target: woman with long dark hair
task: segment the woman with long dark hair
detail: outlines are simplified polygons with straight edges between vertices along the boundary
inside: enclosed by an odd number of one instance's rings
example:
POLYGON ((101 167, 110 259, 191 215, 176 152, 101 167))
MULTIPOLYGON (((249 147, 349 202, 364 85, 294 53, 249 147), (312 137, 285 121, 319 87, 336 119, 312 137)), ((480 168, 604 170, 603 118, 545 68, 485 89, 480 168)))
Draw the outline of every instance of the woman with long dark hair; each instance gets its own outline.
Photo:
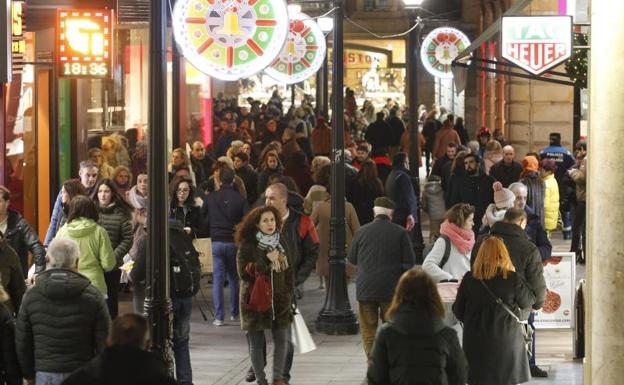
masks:
POLYGON ((444 324, 444 308, 435 283, 427 273, 420 269, 412 269, 403 273, 396 287, 393 299, 386 313, 387 322, 378 331, 370 358, 367 376, 369 385, 378 385, 438 384, 465 385, 468 370, 466 360, 455 331, 444 324))
POLYGON ((463 346, 469 365, 468 383, 480 385, 509 385, 527 382, 531 378, 524 337, 518 316, 519 310, 532 306, 535 301, 535 295, 520 276, 515 273, 515 269, 506 246, 500 238, 493 236, 486 236, 481 244, 471 272, 465 275, 459 287, 453 311, 457 318, 464 323, 463 346))
POLYGON ((132 213, 133 209, 122 197, 119 193, 115 183, 110 179, 104 179, 99 181, 95 188, 91 198, 96 205, 99 215, 98 224, 105 229, 109 237, 116 261, 116 268, 104 274, 108 293, 107 303, 111 319, 117 318, 118 310, 118 296, 121 273, 120 267, 123 263, 123 259, 130 249, 133 242, 132 213))
POLYGON ((264 331, 272 330, 274 344, 273 385, 286 385, 284 375, 291 324, 293 319, 292 306, 294 298, 294 275, 285 240, 280 237, 281 217, 274 207, 266 206, 257 208, 248 213, 237 227, 236 240, 238 246, 237 261, 238 273, 241 279, 240 290, 241 328, 247 331, 248 337, 250 358, 258 384, 268 384, 264 369, 266 357, 264 349, 265 343, 264 331), (263 285, 272 289, 270 296, 253 296, 255 285, 263 285))
POLYGON ((264 193, 268 184, 270 177, 274 175, 283 176, 284 170, 281 161, 277 152, 273 151, 268 151, 264 156, 259 167, 260 171, 258 178, 258 193, 260 194, 264 193))
POLYGON ((105 297, 107 297, 107 288, 104 276, 104 272, 108 272, 115 268, 116 261, 109 237, 105 229, 98 224, 99 214, 95 203, 88 197, 80 195, 71 200, 69 207, 69 212, 67 223, 60 228, 55 238, 67 238, 72 239, 78 243, 80 251, 80 257, 78 263, 78 271, 89 279, 94 286, 100 290, 105 297))
POLYGON ((354 207, 361 225, 365 225, 374 219, 373 210, 373 204, 375 199, 383 195, 384 191, 384 187, 378 176, 378 172, 375 163, 371 160, 365 160, 355 179, 353 179, 351 186, 348 190, 348 194, 347 199, 351 202, 354 207))
POLYGON ((170 218, 178 220, 183 224, 185 232, 193 237, 201 237, 204 233, 202 228, 203 223, 201 209, 201 203, 195 199, 195 188, 190 178, 178 176, 173 179, 169 185, 170 203, 170 218))

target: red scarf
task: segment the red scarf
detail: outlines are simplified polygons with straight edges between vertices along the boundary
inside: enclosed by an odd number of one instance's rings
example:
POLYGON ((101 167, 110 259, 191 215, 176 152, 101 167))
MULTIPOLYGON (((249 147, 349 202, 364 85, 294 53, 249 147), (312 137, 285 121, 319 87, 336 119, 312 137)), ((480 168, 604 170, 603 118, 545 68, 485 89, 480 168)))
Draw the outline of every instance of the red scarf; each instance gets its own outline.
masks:
POLYGON ((475 243, 475 239, 474 232, 470 229, 463 229, 456 225, 445 220, 441 225, 440 232, 443 235, 447 236, 460 252, 465 255, 469 255, 475 243))

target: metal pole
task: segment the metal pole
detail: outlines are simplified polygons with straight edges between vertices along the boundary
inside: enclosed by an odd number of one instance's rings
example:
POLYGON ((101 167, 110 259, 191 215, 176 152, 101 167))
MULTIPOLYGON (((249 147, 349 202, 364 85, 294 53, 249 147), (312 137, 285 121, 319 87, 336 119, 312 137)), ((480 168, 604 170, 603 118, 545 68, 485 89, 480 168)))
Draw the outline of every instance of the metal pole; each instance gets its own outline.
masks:
POLYGON ((166 161, 167 157, 166 100, 166 37, 167 25, 166 0, 152 0, 150 4, 150 30, 149 113, 149 130, 148 171, 150 187, 148 197, 148 229, 146 289, 146 297, 144 308, 150 326, 152 349, 158 351, 169 369, 174 368, 171 353, 171 301, 169 297, 169 251, 167 199, 167 180, 166 161))
POLYGON ((176 43, 172 40, 172 124, 172 144, 173 148, 181 147, 180 132, 181 108, 180 103, 181 81, 181 56, 176 43))
POLYGON ((322 83, 324 82, 322 69, 319 69, 316 74, 316 78, 315 99, 315 114, 317 118, 321 116, 323 108, 324 103, 322 99, 323 95, 322 87, 322 83))
POLYGON ((343 0, 334 0, 336 11, 334 15, 333 84, 333 101, 332 148, 331 165, 332 169, 331 184, 331 208, 329 262, 329 280, 325 302, 316 322, 317 330, 324 333, 342 335, 358 333, 359 326, 354 313, 351 308, 347 290, 346 267, 345 196, 344 121, 343 110, 343 77, 344 63, 342 59, 343 49, 343 0))
MULTIPOLYGON (((408 37, 408 47, 406 61, 408 65, 408 77, 409 117, 408 125, 410 142, 409 153, 409 159, 411 176, 418 203, 418 207, 415 227, 412 231, 412 239, 417 261, 422 261, 423 257, 422 255, 424 247, 421 224, 420 205, 420 185, 419 164, 420 143, 418 139, 419 124, 418 119, 418 70, 420 43, 420 37, 422 24, 411 30, 408 37)), ((417 16, 416 10, 410 10, 409 13, 411 19, 416 23, 421 23, 417 16)))
POLYGON ((328 73, 328 58, 329 52, 328 50, 324 58, 322 70, 322 74, 323 80, 322 89, 323 93, 322 97, 323 101, 323 116, 327 122, 329 115, 328 109, 329 111, 329 103, 328 80, 329 82, 328 73))
POLYGON ((581 88, 577 86, 574 86, 574 91, 573 114, 573 141, 572 146, 573 148, 581 138, 581 88))
POLYGON ((295 107, 296 92, 295 88, 295 84, 292 84, 291 87, 291 107, 295 107))

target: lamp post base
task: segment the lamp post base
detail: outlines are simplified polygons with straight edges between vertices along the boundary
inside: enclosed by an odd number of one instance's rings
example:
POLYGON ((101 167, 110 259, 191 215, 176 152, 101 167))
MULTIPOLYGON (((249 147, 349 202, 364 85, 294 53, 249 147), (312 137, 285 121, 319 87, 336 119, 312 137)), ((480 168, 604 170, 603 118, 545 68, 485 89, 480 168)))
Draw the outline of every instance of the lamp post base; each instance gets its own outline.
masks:
POLYGON ((325 334, 332 335, 353 335, 359 333, 359 324, 355 315, 352 310, 336 310, 324 309, 319 314, 319 316, 316 321, 316 330, 325 334))

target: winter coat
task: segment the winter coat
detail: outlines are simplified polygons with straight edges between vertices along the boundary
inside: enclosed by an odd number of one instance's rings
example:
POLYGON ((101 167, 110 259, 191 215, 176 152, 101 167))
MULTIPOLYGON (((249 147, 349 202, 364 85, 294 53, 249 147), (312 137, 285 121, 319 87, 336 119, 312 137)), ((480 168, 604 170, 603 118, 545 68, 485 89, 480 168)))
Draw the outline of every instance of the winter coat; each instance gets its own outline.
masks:
POLYGON ((414 266, 415 256, 408 232, 402 227, 390 221, 389 217, 382 215, 378 215, 373 222, 363 226, 355 233, 348 256, 348 261, 357 266, 356 291, 356 297, 358 301, 367 301, 388 302, 392 300, 394 289, 402 273, 414 266))
POLYGON ((409 304, 403 304, 379 330, 376 336, 372 351, 367 375, 368 383, 373 385, 466 385, 468 370, 467 362, 455 331, 447 326, 439 319, 432 319, 421 306, 409 304))
POLYGON ((90 361, 95 355, 103 350, 109 329, 110 318, 104 298, 99 290, 90 283, 87 277, 79 273, 64 269, 49 269, 37 276, 35 284, 25 295, 16 323, 16 347, 19 360, 25 379, 35 378, 35 371, 54 372, 71 372, 90 361))
POLYGON ((132 347, 119 346, 108 347, 88 363, 73 373, 64 381, 62 385, 173 385, 178 384, 168 373, 161 359, 157 354, 132 347))
POLYGON ((392 164, 390 159, 386 156, 374 156, 371 158, 376 165, 376 167, 378 172, 378 176, 382 183, 385 185, 388 176, 392 170, 392 164))
POLYGON ((395 147, 400 145, 401 138, 405 131, 405 126, 402 120, 396 116, 391 116, 387 119, 387 123, 391 126, 390 137, 391 135, 390 145, 395 147))
POLYGON ((383 195, 383 186, 380 180, 376 181, 379 184, 377 189, 369 183, 361 184, 357 178, 352 180, 352 181, 348 190, 347 198, 353 206, 357 214, 360 224, 363 225, 371 222, 374 218, 373 208, 375 199, 383 195))
POLYGON ((247 200, 250 205, 256 201, 258 197, 258 175, 251 166, 247 165, 236 170, 236 175, 243 181, 247 195, 247 200))
POLYGON ((443 128, 437 131, 435 135, 434 143, 432 148, 432 152, 435 158, 437 159, 445 157, 448 144, 452 142, 458 145, 461 141, 460 137, 454 129, 450 127, 446 127, 448 128, 443 128))
POLYGON ((581 161, 578 169, 574 168, 569 170, 569 174, 572 179, 575 183, 576 187, 576 200, 584 202, 586 201, 586 178, 587 160, 587 156, 581 160, 581 161))
POLYGON ((241 329, 251 331, 261 331, 270 329, 274 326, 281 327, 289 327, 293 318, 292 306, 294 302, 294 278, 293 259, 287 243, 282 238, 281 243, 285 250, 289 266, 285 271, 277 272, 271 270, 271 263, 265 252, 259 249, 255 240, 241 242, 237 254, 237 267, 240 280, 240 295, 241 329), (254 277, 249 276, 246 271, 246 266, 250 263, 254 265, 255 271, 267 277, 272 287, 272 308, 264 312, 254 311, 247 307, 247 301, 254 277))
MULTIPOLYGON (((8 385, 22 385, 22 374, 18 361, 15 343, 15 328, 14 319, 11 310, 0 303, 0 383, 8 385)), ((0 296, 0 301, 4 301, 8 300, 8 296, 2 289, 0 296)))
MULTIPOLYGON (((311 218, 317 230, 320 242, 319 251, 316 267, 317 274, 325 277, 329 277, 329 257, 330 235, 331 203, 331 198, 328 198, 317 206, 311 214, 311 218)), ((346 240, 347 254, 350 247, 354 233, 361 227, 354 207, 349 202, 345 202, 346 236, 346 240)))
POLYGON ((381 120, 377 120, 368 126, 366 130, 365 137, 366 141, 372 145, 372 151, 374 151, 392 146, 392 134, 391 136, 392 129, 390 125, 385 121, 381 120))
POLYGON ((435 119, 428 119, 424 122, 422 133, 425 138, 425 152, 432 152, 434 145, 437 131, 442 127, 442 123, 435 119))
POLYGON ((45 269, 46 263, 45 258, 46 252, 42 245, 36 232, 21 214, 15 210, 9 209, 8 211, 7 228, 4 234, 4 237, 16 252, 19 258, 21 264, 22 272, 26 278, 28 270, 28 252, 32 253, 35 266, 35 273, 39 273, 45 269))
MULTIPOLYGON (((487 291, 480 281, 473 277, 472 272, 468 272, 464 277, 458 290, 456 301, 453 306, 453 311, 458 320, 462 321, 464 326, 463 341, 463 347, 469 366, 468 384, 484 385, 514 385, 530 381, 529 365, 523 335, 519 325, 487 291)), ((535 298, 530 290, 519 276, 513 272, 508 272, 507 279, 499 275, 490 280, 484 281, 489 289, 511 309, 524 308, 528 307, 535 302, 535 298)))
POLYGON ((446 249, 446 242, 444 238, 438 237, 435 242, 428 255, 426 255, 422 267, 436 282, 453 279, 457 280, 461 280, 464 275, 470 270, 470 254, 462 254, 452 241, 450 243, 450 251, 448 260, 444 266, 439 266, 442 260, 446 249))
POLYGON ((210 156, 206 155, 203 159, 197 159, 193 156, 190 157, 191 165, 193 171, 195 175, 196 186, 201 186, 202 183, 208 180, 211 175, 212 177, 212 168, 214 161, 210 156))
POLYGON ((258 176, 258 190, 257 190, 259 194, 263 194, 268 186, 270 177, 274 175, 283 176, 283 168, 279 166, 275 169, 267 168, 261 171, 258 176))
POLYGON ((133 243, 133 230, 131 220, 131 218, 127 212, 118 206, 113 205, 105 208, 98 206, 99 217, 98 224, 105 229, 109 237, 116 261, 116 267, 122 266, 124 256, 128 253, 133 243))
POLYGON ((394 211, 393 219, 401 218, 405 218, 410 215, 417 219, 418 209, 418 203, 410 175, 409 175, 407 170, 401 167, 394 167, 386 180, 385 187, 385 195, 394 202, 396 207, 394 211))
MULTIPOLYGON (((546 285, 543 273, 543 267, 541 255, 537 247, 529 240, 521 227, 515 224, 503 222, 498 222, 491 227, 490 234, 500 237, 503 241, 508 251, 517 275, 524 281, 531 292, 535 302, 523 307, 520 316, 522 320, 527 320, 532 307, 535 310, 540 309, 544 302, 546 291, 546 285)), ((478 239, 472 252, 472 263, 474 263, 483 237, 478 239)))
POLYGON ((522 170, 523 169, 521 164, 515 161, 513 161, 511 165, 508 165, 502 160, 491 167, 489 171, 489 175, 493 177, 498 181, 506 188, 511 184, 519 181, 522 170))
POLYGON ((545 190, 544 182, 537 172, 530 172, 519 181, 526 186, 528 191, 526 204, 533 208, 535 212, 535 215, 539 217, 541 225, 544 226, 544 188, 545 190))
MULTIPOLYGON (((410 154, 410 142, 411 144, 410 134, 409 130, 405 130, 401 138, 400 146, 400 150, 406 154, 410 154)), ((417 153, 418 166, 422 168, 422 154, 423 148, 425 144, 425 138, 422 133, 419 132, 417 138, 418 142, 417 153)))
POLYGON ((556 230, 559 216, 559 189, 554 174, 552 174, 543 178, 544 182, 544 228, 548 231, 556 230))
MULTIPOLYGON (((232 185, 236 191, 240 193, 247 200, 247 193, 244 181, 237 175, 235 175, 232 185)), ((221 187, 220 181, 216 181, 214 176, 211 176, 205 184, 206 190, 213 192, 218 191, 221 187)))
POLYGON ((476 233, 481 226, 481 221, 486 209, 489 204, 493 203, 493 190, 492 186, 495 181, 491 176, 485 175, 480 170, 477 176, 463 175, 452 180, 451 187, 450 202, 450 206, 459 203, 467 203, 475 206, 474 221, 474 225, 473 229, 476 233))
POLYGON ((191 228, 191 237, 196 238, 200 238, 207 235, 207 231, 201 207, 203 203, 201 199, 190 202, 183 206, 176 206, 170 209, 169 219, 175 219, 184 225, 182 226, 191 228))
POLYGON ((444 219, 446 212, 446 207, 444 197, 444 193, 442 189, 441 182, 437 181, 427 181, 425 184, 422 196, 422 207, 423 211, 427 212, 431 220, 440 220, 444 219))
POLYGON ((310 216, 304 214, 291 208, 288 217, 283 223, 281 233, 285 243, 288 245, 289 257, 292 261, 293 272, 295 279, 295 287, 303 284, 315 267, 319 252, 319 239, 318 234, 310 216))
POLYGON ((326 187, 321 185, 313 185, 308 191, 304 199, 304 210, 305 214, 310 215, 315 208, 321 203, 325 201, 329 194, 326 187))
POLYGON ((529 240, 536 245, 539 250, 542 260, 544 261, 550 258, 552 253, 552 245, 548 237, 546 232, 541 224, 540 218, 536 216, 533 209, 529 206, 525 205, 524 209, 527 215, 527 223, 525 231, 529 240))
POLYGON ((7 240, 3 239, 0 242, 0 274, 1 284, 8 295, 8 299, 2 301, 9 309, 12 313, 17 313, 20 307, 24 293, 26 292, 26 287, 22 272, 20 265, 20 261, 15 251, 9 244, 7 240))
POLYGON ((292 162, 288 162, 284 170, 284 175, 292 178, 297 186, 301 195, 306 195, 310 188, 314 185, 314 182, 310 168, 308 165, 302 166, 298 165, 292 162))
POLYGON ((572 154, 569 150, 564 147, 559 145, 550 146, 543 149, 539 152, 540 160, 546 159, 550 159, 555 161, 557 167, 555 171, 555 177, 558 182, 561 182, 563 176, 566 172, 569 169, 576 163, 574 158, 572 154))
POLYGON ((79 218, 64 225, 58 232, 56 237, 72 239, 78 243, 80 251, 80 257, 78 263, 78 268, 79 272, 88 278, 94 286, 100 290, 103 295, 107 296, 107 287, 104 278, 104 273, 112 270, 116 265, 116 261, 113 249, 108 235, 105 229, 92 220, 84 218, 79 218))
POLYGON ((444 167, 447 163, 452 162, 452 159, 449 159, 445 154, 444 156, 435 160, 431 169, 431 171, 430 175, 436 175, 441 177, 444 167))
POLYGON ((249 210, 247 200, 230 185, 223 185, 219 191, 209 194, 206 200, 206 204, 208 211, 210 234, 212 241, 234 243, 234 237, 235 227, 249 210))
POLYGON ((55 236, 58 231, 62 226, 61 221, 61 217, 63 216, 62 199, 62 191, 60 191, 57 196, 50 219, 50 220, 44 241, 44 245, 46 248, 55 236))

